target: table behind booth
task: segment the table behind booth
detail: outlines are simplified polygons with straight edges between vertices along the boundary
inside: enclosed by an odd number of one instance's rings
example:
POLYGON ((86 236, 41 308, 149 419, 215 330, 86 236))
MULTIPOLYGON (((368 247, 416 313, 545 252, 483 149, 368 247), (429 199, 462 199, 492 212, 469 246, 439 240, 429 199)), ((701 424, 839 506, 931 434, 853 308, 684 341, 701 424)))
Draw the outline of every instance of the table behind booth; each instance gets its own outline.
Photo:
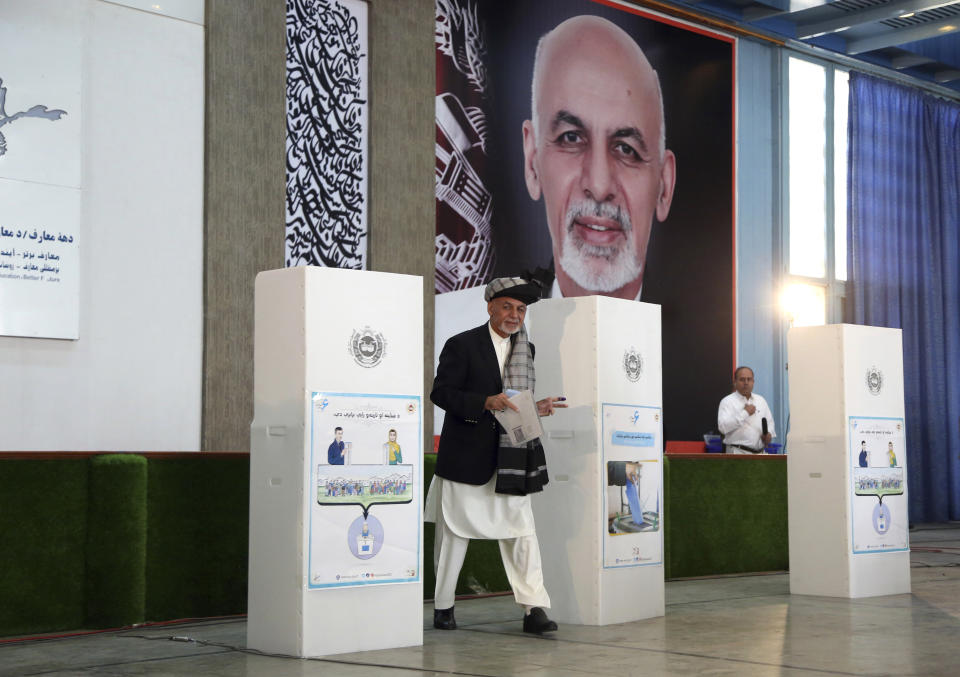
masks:
POLYGON ((704 441, 667 441, 665 445, 664 454, 701 454, 707 451, 704 441))

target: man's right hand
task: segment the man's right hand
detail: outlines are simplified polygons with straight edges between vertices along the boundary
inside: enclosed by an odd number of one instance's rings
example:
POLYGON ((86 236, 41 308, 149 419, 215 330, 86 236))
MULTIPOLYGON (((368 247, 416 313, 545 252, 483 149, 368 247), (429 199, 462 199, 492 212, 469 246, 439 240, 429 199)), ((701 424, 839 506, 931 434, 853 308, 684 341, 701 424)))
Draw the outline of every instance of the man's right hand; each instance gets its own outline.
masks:
POLYGON ((489 411, 502 411, 507 408, 517 411, 518 407, 511 402, 505 393, 500 393, 500 394, 488 396, 485 401, 484 408, 489 411))
POLYGON ((748 415, 752 416, 756 411, 756 407, 754 405, 750 404, 746 404, 745 407, 746 412, 747 411, 748 415))

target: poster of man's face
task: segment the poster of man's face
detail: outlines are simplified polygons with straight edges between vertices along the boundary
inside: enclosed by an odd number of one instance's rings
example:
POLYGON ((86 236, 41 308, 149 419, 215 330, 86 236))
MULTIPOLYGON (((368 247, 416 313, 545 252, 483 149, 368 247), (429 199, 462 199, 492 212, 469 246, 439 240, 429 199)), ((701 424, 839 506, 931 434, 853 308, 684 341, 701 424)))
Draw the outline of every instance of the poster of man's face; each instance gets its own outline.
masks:
POLYGON ((666 439, 696 439, 716 425, 717 402, 729 389, 729 374, 734 361, 734 124, 734 40, 617 4, 584 0, 437 0, 437 328, 444 331, 444 294, 478 287, 493 277, 528 273, 543 281, 545 296, 605 295, 660 304, 663 324, 664 424, 666 439))

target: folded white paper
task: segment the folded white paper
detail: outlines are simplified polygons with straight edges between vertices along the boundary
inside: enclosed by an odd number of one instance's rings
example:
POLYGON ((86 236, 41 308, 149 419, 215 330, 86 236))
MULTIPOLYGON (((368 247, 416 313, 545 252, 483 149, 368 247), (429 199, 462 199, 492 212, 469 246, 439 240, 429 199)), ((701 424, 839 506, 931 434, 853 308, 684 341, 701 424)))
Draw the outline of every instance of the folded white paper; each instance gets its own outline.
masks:
POLYGON ((529 441, 539 438, 543 433, 532 392, 528 390, 518 392, 508 389, 509 400, 518 408, 517 412, 507 407, 504 411, 493 413, 497 420, 505 429, 512 444, 519 446, 529 441))

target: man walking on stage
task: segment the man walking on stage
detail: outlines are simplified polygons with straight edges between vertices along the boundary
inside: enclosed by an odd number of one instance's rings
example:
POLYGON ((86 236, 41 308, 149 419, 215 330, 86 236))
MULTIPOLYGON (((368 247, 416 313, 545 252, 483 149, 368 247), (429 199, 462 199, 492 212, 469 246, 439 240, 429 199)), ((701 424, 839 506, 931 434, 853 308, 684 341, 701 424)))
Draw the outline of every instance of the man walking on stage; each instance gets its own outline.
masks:
MULTIPOLYGON (((543 609, 551 606, 543 581, 540 556, 529 494, 540 491, 548 481, 544 451, 539 439, 515 447, 493 416, 493 412, 515 407, 505 391, 535 390, 534 346, 529 342, 523 322, 527 306, 540 298, 540 286, 518 277, 494 279, 485 289, 489 322, 448 339, 442 351, 430 400, 445 411, 434 480, 429 489, 425 519, 436 522, 434 555, 436 570, 434 628, 455 630, 454 599, 457 580, 470 538, 498 539, 504 567, 517 603, 524 607, 523 632, 540 634, 558 629, 543 609)), ((566 407, 562 397, 547 397, 536 402, 539 416, 551 416, 556 408, 566 407)))

